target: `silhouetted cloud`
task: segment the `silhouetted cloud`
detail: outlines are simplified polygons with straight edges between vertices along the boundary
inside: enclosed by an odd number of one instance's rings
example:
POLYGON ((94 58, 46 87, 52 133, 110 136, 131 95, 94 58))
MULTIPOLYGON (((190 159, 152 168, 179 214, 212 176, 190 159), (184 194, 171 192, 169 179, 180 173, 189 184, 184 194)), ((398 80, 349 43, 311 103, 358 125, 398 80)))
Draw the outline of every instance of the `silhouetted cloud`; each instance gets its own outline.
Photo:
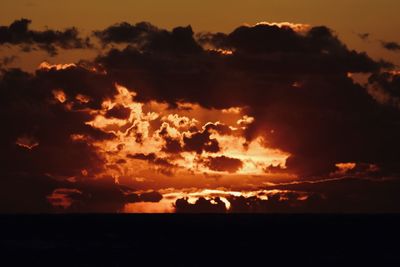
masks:
POLYGON ((0 68, 5 67, 10 64, 14 62, 18 57, 14 55, 10 55, 12 56, 6 56, 2 58, 0 58, 0 68))
POLYGON ((155 203, 160 201, 163 197, 159 192, 153 191, 149 191, 151 192, 140 193, 142 194, 132 193, 126 196, 127 202, 131 203, 144 202, 151 202, 155 203))
POLYGON ((396 52, 400 51, 400 44, 396 42, 390 42, 382 41, 381 43, 382 47, 390 51, 396 52))
POLYGON ((95 31, 94 35, 101 40, 104 44, 115 43, 141 43, 141 40, 146 38, 147 36, 152 34, 156 34, 160 31, 158 28, 147 22, 142 22, 135 24, 137 25, 132 25, 126 22, 124 22, 111 26, 101 31, 95 31))
POLYGON ((212 131, 218 132, 216 133, 223 135, 228 135, 232 134, 232 129, 228 126, 224 124, 220 123, 207 123, 204 128, 206 129, 204 130, 209 132, 212 131))
POLYGON ((210 157, 206 159, 205 160, 205 164, 210 170, 233 173, 237 172, 243 165, 242 161, 238 159, 226 157, 227 156, 221 156, 219 157, 214 157, 216 158, 210 157))
POLYGON ((200 154, 204 151, 209 152, 218 152, 220 149, 218 142, 216 139, 210 137, 211 135, 208 130, 203 130, 205 131, 192 133, 190 136, 184 136, 183 140, 184 142, 184 150, 189 151, 193 151, 199 154, 200 154))
POLYGON ((144 160, 156 165, 159 165, 165 167, 173 167, 175 166, 168 162, 168 160, 162 158, 158 158, 154 153, 146 154, 139 153, 137 154, 131 154, 127 155, 128 158, 140 160, 144 160))
POLYGON ((221 213, 398 213, 400 209, 397 204, 400 199, 398 193, 400 189, 400 183, 398 179, 365 178, 353 177, 343 177, 336 179, 328 179, 317 181, 309 181, 267 186, 265 192, 261 192, 256 195, 250 196, 225 195, 225 200, 223 201, 218 197, 209 196, 208 198, 200 197, 195 201, 189 202, 189 198, 179 198, 174 205, 177 213, 210 213, 214 212, 221 213))
POLYGON ((177 27, 170 31, 160 29, 147 22, 142 22, 132 25, 126 22, 125 22, 108 27, 101 31, 95 31, 94 35, 99 38, 101 42, 105 45, 112 43, 128 43, 132 45, 140 51, 144 51, 160 53, 166 53, 187 54, 198 53, 203 50, 200 46, 193 38, 194 33, 191 26, 183 27, 177 27))
POLYGON ((218 197, 210 200, 208 200, 202 197, 201 197, 193 204, 189 203, 187 199, 183 198, 177 200, 174 205, 177 213, 222 213, 226 212, 226 206, 224 202, 218 197))
POLYGON ((47 201, 46 196, 50 194, 53 190, 57 188, 57 182, 49 177, 44 175, 36 175, 31 173, 27 174, 16 174, 4 173, 4 170, 0 180, 0 194, 2 197, 2 201, 0 201, 0 213, 22 213, 52 212, 52 205, 47 201))
POLYGON ((100 92, 101 88, 107 87, 106 83, 99 80, 99 84, 93 83, 96 75, 88 71, 73 69, 58 71, 54 70, 48 71, 39 71, 34 75, 14 69, 3 72, 0 83, 1 105, 1 110, 3 114, 3 122, 8 125, 7 130, 0 133, 0 141, 3 148, 0 157, 5 167, 3 172, 21 172, 42 174, 47 173, 58 176, 71 176, 82 173, 83 168, 90 172, 97 171, 102 168, 102 160, 93 147, 87 140, 104 140, 114 136, 94 128, 86 124, 93 116, 84 111, 84 107, 97 106, 95 99, 100 96, 99 102, 102 97, 100 92), (55 88, 62 88, 65 92, 65 102, 61 103, 53 97, 55 88), (79 92, 90 96, 93 100, 88 103, 81 103, 75 99, 79 92), (19 145, 19 140, 29 140, 34 146, 27 144, 27 146, 19 145), (78 77, 85 78, 77 81, 78 77), (83 137, 78 140, 74 137, 83 137))
POLYGON ((357 36, 364 41, 368 41, 371 36, 371 34, 369 33, 358 33, 357 36))
POLYGON ((29 51, 33 49, 42 49, 46 51, 51 55, 56 55, 58 52, 58 48, 66 49, 89 48, 92 46, 88 38, 84 39, 80 37, 77 28, 69 28, 62 31, 50 30, 38 31, 29 29, 30 20, 26 19, 21 19, 15 21, 8 26, 0 26, 0 45, 8 44, 13 45, 21 45, 22 49, 26 51, 29 51))
POLYGON ((306 199, 299 199, 299 195, 295 192, 288 193, 282 193, 270 194, 267 199, 260 198, 259 196, 247 197, 242 196, 236 197, 233 196, 227 199, 231 205, 229 212, 232 213, 294 213, 317 212, 321 211, 318 206, 321 202, 323 198, 317 194, 309 194, 306 199))
POLYGON ((400 96, 399 92, 400 84, 400 72, 392 71, 382 72, 373 74, 369 77, 367 86, 369 94, 378 102, 384 105, 390 106, 396 109, 400 109, 400 96))
POLYGON ((162 150, 162 151, 173 154, 177 154, 183 151, 181 150, 183 149, 181 145, 180 140, 174 139, 168 136, 164 136, 165 144, 162 150))
POLYGON ((151 191, 152 192, 147 192, 140 194, 140 200, 144 202, 159 202, 163 197, 159 192, 151 191))
POLYGON ((146 154, 140 153, 136 153, 138 154, 129 154, 126 156, 130 159, 142 160, 147 162, 157 167, 157 170, 165 175, 170 176, 174 175, 174 170, 178 167, 171 163, 170 163, 168 159, 166 158, 161 158, 157 157, 155 153, 146 154))
POLYGON ((73 182, 70 181, 57 179, 53 177, 44 175, 20 174, 3 175, 0 181, 0 194, 3 198, 0 204, 0 213, 32 213, 71 212, 88 213, 96 212, 107 213, 121 212, 126 204, 140 202, 159 202, 163 197, 159 192, 152 191, 136 194, 131 188, 116 184, 112 178, 94 179, 90 177, 86 179, 73 182))
POLYGON ((314 198, 313 206, 306 207, 305 212, 328 212, 332 213, 345 212, 356 213, 360 212, 381 213, 399 212, 399 208, 397 204, 399 200, 399 196, 400 184, 398 178, 370 178, 348 177, 347 178, 328 180, 324 180, 317 182, 308 182, 275 186, 271 186, 270 188, 289 190, 312 192, 322 197, 314 198))
POLYGON ((129 108, 123 107, 122 105, 118 105, 107 111, 106 116, 107 117, 115 118, 120 119, 125 119, 129 118, 131 111, 129 108))
POLYGON ((62 212, 119 212, 125 207, 123 206, 131 201, 125 195, 132 190, 116 184, 112 178, 95 179, 91 178, 75 182, 57 179, 48 175, 22 174, 12 174, 8 173, 1 176, 0 183, 0 194, 3 198, 0 204, 0 212, 15 213, 48 213, 57 211, 62 212))

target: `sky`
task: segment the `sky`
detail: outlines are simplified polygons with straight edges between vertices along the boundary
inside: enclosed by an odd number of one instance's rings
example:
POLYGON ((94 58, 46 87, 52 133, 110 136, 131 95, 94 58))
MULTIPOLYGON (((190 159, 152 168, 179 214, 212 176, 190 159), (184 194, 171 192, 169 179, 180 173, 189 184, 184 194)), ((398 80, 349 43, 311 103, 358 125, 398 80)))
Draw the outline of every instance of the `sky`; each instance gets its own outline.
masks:
POLYGON ((246 1, 200 1, 147 1, 141 4, 130 1, 67 1, 2 1, 0 5, 0 98, 4 129, 0 134, 1 146, 0 159, 4 164, 0 193, 5 200, 0 205, 0 212, 122 212, 266 213, 399 212, 400 164, 398 157, 400 126, 400 38, 397 31, 400 25, 396 12, 400 6, 396 1, 246 1))
MULTIPOLYGON (((208 0, 198 1, 188 1, 176 0, 168 1, 156 0, 139 2, 126 0, 108 1, 80 1, 72 0, 67 2, 63 1, 37 1, 5 0, 0 3, 1 12, 0 25, 7 25, 16 19, 27 18, 32 20, 32 28, 41 29, 48 27, 58 29, 62 29, 76 25, 81 31, 86 32, 103 29, 112 24, 125 21, 133 23, 143 21, 148 21, 160 27, 168 29, 178 26, 191 25, 196 32, 207 31, 217 31, 228 32, 245 23, 254 24, 262 21, 303 23, 315 26, 324 25, 333 29, 350 48, 368 52, 374 59, 385 58, 400 64, 400 53, 395 53, 381 49, 380 41, 400 42, 398 31, 400 24, 397 11, 400 7, 400 3, 395 0, 354 0, 348 1, 344 0, 332 1, 305 0, 299 1, 284 0, 264 1, 260 0, 238 1, 212 1, 208 0), (371 38, 366 42, 360 39, 357 34, 369 33, 371 38)), ((67 62, 83 56, 77 51, 60 56, 57 60, 67 62)), ((34 68, 45 55, 40 55, 23 60, 33 61, 24 65, 30 69, 34 68)), ((83 57, 93 57, 93 54, 87 54, 83 57)))

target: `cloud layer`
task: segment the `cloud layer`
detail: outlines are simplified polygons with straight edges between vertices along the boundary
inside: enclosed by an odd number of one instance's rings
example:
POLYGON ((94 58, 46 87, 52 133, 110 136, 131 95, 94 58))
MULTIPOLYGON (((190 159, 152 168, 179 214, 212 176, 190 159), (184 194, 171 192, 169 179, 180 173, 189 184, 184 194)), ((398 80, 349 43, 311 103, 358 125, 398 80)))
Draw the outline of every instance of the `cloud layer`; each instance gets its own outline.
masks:
MULTIPOLYGON (((205 188, 221 186, 247 190, 266 186, 268 179, 317 180, 348 175, 363 178, 399 177, 400 163, 396 153, 400 149, 399 72, 389 63, 371 59, 367 54, 351 50, 327 27, 285 23, 263 23, 238 27, 230 33, 194 33, 190 26, 164 30, 146 22, 134 24, 121 23, 93 32, 90 38, 79 37, 78 29, 34 31, 28 28, 30 21, 22 19, 0 28, 0 44, 39 48, 54 54, 60 49, 91 48, 93 43, 99 44, 101 52, 94 60, 54 65, 43 62, 34 74, 17 69, 5 68, 9 59, 3 61, 0 88, 4 130, 0 134, 2 149, 0 159, 4 164, 2 194, 6 193, 11 204, 3 205, 3 210, 27 210, 30 205, 17 208, 21 194, 27 194, 22 188, 31 183, 36 186, 29 198, 37 200, 36 210, 52 209, 51 205, 77 211, 121 211, 127 202, 163 201, 154 190, 189 187, 205 188), (354 75, 368 76, 367 83, 358 82, 354 75), (116 205, 107 206, 111 198, 116 205)), ((268 201, 237 196, 230 198, 230 205, 239 211, 294 211, 278 203, 272 209, 263 207, 275 201, 272 196, 268 201), (259 207, 240 210, 249 205, 259 207)), ((176 210, 224 212, 227 204, 219 198, 202 197, 192 204, 183 199, 175 203, 176 210)), ((307 211, 339 211, 330 206, 313 205, 307 211)), ((308 200, 327 195, 311 187, 308 200)), ((297 206, 299 194, 286 196, 291 206, 297 206)), ((331 183, 322 183, 327 187, 332 187, 331 183)), ((353 210, 362 209, 362 203, 353 210)), ((338 198, 338 208, 343 206, 338 198)), ((305 191, 299 188, 291 191, 305 191)))
POLYGON ((53 56, 57 54, 59 48, 64 49, 80 49, 93 47, 92 46, 88 38, 81 38, 78 31, 75 27, 69 28, 62 31, 48 29, 43 31, 30 30, 29 27, 31 20, 25 19, 21 19, 15 21, 8 26, 0 26, 0 45, 19 45, 23 51, 28 52, 32 50, 39 49, 44 50, 53 56))

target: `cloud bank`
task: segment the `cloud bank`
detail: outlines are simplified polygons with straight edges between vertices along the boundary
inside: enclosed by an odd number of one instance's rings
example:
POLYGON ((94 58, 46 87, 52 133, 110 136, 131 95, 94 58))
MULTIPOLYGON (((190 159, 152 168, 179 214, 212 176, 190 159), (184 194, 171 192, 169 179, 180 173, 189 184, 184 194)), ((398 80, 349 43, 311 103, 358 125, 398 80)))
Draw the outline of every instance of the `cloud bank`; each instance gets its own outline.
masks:
MULTIPOLYGON (((82 61, 65 65, 44 63, 33 73, 3 66, 0 83, 1 105, 4 129, 0 134, 1 149, 0 158, 4 165, 1 191, 9 200, 2 210, 26 210, 29 205, 17 208, 22 193, 38 203, 33 210, 51 209, 55 206, 87 211, 120 211, 128 201, 162 201, 162 197, 143 193, 169 188, 230 186, 244 190, 266 187, 268 179, 316 180, 351 175, 359 178, 398 178, 400 162, 396 155, 400 148, 399 73, 389 62, 372 60, 367 54, 351 50, 326 26, 313 27, 287 23, 264 23, 241 26, 229 33, 195 33, 190 26, 164 30, 146 22, 131 24, 125 22, 95 31, 88 37, 80 37, 77 29, 35 31, 28 28, 30 20, 22 19, 0 28, 0 44, 43 49, 53 55, 60 49, 92 48, 92 44, 99 44, 101 53, 92 61, 82 61), (352 78, 354 74, 370 77, 365 85, 352 78), (98 193, 100 181, 112 181, 102 191, 98 193), (20 189, 29 184, 36 185, 30 194, 20 189), (108 206, 110 198, 116 205, 108 206), (50 205, 58 201, 63 205, 50 205)), ((178 211, 225 211, 227 204, 220 199, 203 197, 194 203, 186 203, 184 198, 174 204, 178 211)), ((285 208, 263 208, 268 203, 237 196, 230 201, 234 210, 243 211, 244 206, 258 205, 257 211, 293 211, 285 208)), ((306 211, 341 211, 332 207, 316 205, 306 211)), ((310 187, 310 196, 322 196, 310 187)), ((367 196, 359 200, 369 204, 367 196)), ((337 207, 346 207, 338 200, 337 207)), ((353 208, 361 210, 362 204, 353 208)), ((331 188, 331 183, 322 183, 331 188)), ((293 200, 296 207, 297 196, 293 200)))

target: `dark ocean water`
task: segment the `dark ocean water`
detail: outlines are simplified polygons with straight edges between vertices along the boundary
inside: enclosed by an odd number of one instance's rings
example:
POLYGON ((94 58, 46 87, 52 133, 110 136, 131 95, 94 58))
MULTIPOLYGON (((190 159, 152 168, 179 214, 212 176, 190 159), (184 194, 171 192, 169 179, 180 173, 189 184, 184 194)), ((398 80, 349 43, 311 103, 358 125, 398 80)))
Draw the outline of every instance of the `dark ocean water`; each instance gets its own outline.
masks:
POLYGON ((400 266, 400 215, 230 215, 209 215, 205 214, 193 215, 164 214, 160 215, 132 215, 126 214, 104 215, 0 215, 0 250, 2 262, 0 266, 368 266, 400 266))

